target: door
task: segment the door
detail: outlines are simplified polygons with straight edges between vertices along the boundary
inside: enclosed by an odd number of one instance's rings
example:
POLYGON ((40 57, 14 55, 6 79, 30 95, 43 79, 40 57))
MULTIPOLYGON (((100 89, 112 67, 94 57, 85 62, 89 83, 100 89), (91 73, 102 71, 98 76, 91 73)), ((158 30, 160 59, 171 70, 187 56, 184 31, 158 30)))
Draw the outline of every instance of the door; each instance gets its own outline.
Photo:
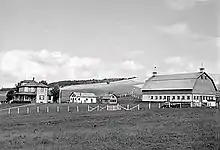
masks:
POLYGON ((167 102, 170 102, 170 96, 167 96, 167 102))

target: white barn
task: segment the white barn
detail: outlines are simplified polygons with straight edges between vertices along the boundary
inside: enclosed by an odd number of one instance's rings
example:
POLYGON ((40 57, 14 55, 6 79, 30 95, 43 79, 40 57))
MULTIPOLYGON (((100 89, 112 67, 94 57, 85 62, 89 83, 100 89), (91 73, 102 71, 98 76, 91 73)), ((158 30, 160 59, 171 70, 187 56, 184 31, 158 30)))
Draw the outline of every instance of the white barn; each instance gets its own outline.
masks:
POLYGON ((203 104, 207 106, 215 106, 216 104, 216 97, 217 89, 215 84, 212 78, 205 72, 204 73, 204 68, 200 68, 200 72, 191 73, 177 74, 159 75, 158 76, 156 72, 154 72, 152 77, 151 77, 147 80, 146 81, 142 89, 142 101, 154 103, 161 103, 165 102, 176 103, 188 104, 192 106, 200 106, 203 104))
POLYGON ((97 96, 93 93, 76 92, 72 92, 69 97, 70 99, 70 103, 96 103, 97 101, 97 96))

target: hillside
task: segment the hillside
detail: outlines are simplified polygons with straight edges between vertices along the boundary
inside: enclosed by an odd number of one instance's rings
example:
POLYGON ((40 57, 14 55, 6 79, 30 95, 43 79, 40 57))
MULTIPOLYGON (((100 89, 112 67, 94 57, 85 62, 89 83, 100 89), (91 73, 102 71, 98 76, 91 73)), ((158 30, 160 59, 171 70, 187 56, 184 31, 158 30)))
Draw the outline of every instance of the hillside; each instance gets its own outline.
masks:
POLYGON ((143 82, 138 81, 134 79, 128 79, 130 80, 116 81, 109 84, 103 83, 89 84, 68 86, 61 88, 61 97, 62 101, 65 101, 69 99, 69 95, 74 91, 81 92, 91 92, 97 95, 98 97, 101 96, 106 93, 113 93, 117 95, 132 94, 139 96, 141 95, 141 88, 143 84, 143 82))

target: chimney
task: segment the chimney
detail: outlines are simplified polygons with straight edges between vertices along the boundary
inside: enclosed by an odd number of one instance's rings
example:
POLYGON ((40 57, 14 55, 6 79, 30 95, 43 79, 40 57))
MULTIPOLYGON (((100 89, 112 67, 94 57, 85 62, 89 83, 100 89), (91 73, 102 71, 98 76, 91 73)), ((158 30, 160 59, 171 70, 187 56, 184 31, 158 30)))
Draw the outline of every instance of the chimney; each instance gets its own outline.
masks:
POLYGON ((33 81, 35 81, 35 77, 33 77, 33 81))
POLYGON ((156 67, 154 67, 153 74, 153 76, 156 76, 157 74, 156 67))
POLYGON ((204 66, 203 68, 203 63, 201 63, 201 67, 199 69, 200 73, 203 73, 205 70, 204 66))

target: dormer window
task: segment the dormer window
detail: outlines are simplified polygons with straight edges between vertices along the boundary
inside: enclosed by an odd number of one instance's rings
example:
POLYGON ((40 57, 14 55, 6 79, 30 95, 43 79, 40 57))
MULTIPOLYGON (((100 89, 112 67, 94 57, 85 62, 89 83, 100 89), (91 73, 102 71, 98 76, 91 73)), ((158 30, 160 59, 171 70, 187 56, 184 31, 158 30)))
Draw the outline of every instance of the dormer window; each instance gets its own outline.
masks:
POLYGON ((203 79, 203 76, 201 76, 201 79, 203 79))

